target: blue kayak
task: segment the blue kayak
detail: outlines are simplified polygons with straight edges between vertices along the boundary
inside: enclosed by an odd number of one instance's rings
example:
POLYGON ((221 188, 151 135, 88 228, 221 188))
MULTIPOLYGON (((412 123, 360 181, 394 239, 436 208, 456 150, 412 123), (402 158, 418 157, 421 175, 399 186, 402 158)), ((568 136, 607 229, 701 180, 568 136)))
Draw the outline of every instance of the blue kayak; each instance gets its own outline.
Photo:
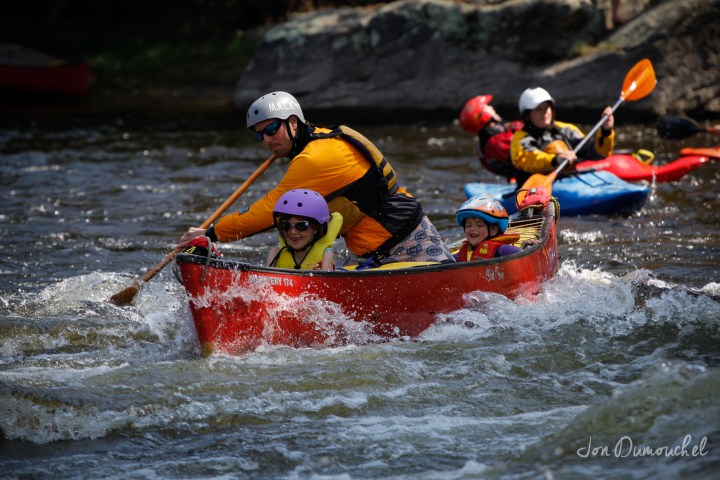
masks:
MULTIPOLYGON (((649 186, 638 183, 629 183, 606 171, 592 171, 575 174, 557 179, 552 186, 552 194, 559 202, 561 215, 568 216, 589 215, 593 214, 610 215, 631 213, 640 209, 649 195, 649 186)), ((503 205, 511 214, 517 210, 515 203, 515 184, 467 183, 464 188, 466 196, 488 195, 499 199, 503 205)))

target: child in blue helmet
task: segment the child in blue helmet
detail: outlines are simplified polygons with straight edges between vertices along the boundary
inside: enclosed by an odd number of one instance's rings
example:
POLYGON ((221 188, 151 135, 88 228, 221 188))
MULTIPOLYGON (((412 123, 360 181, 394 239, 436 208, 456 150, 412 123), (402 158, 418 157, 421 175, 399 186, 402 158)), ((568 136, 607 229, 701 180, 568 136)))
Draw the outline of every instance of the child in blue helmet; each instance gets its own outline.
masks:
POLYGON ((456 221, 464 230, 466 239, 462 244, 459 251, 454 254, 456 261, 461 262, 492 258, 511 254, 521 251, 521 248, 511 244, 518 242, 520 236, 516 234, 504 234, 509 222, 508 213, 498 200, 485 196, 476 196, 463 203, 456 213, 456 221))
POLYGON ((332 246, 339 233, 342 223, 342 216, 336 212, 331 214, 324 198, 318 193, 312 190, 296 189, 287 192, 279 198, 275 206, 273 212, 274 223, 279 232, 280 238, 280 245, 272 249, 268 254, 267 265, 272 267, 311 270, 334 270, 334 255, 332 246))

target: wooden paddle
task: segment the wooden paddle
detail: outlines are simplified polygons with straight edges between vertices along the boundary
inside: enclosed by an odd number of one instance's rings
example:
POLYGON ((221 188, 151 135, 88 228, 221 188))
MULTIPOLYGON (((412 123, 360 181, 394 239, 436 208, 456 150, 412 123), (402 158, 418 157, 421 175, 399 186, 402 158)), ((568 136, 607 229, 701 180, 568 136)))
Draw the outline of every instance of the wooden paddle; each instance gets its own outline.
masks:
POLYGON ((657 131, 661 138, 666 139, 682 139, 687 138, 695 134, 703 132, 708 133, 715 133, 720 135, 720 131, 713 128, 702 127, 696 122, 690 119, 681 117, 665 116, 659 118, 656 127, 657 131))
MULTIPOLYGON (((651 63, 648 59, 643 59, 634 65, 625 77, 621 93, 616 103, 612 108, 611 115, 616 110, 623 101, 635 101, 643 98, 652 92, 656 84, 656 78, 654 70, 651 63)), ((538 187, 544 187, 551 195, 552 189, 552 184, 555 180, 560 172, 564 169, 568 162, 567 158, 551 173, 546 175, 538 173, 532 175, 521 187, 522 190, 518 196, 517 200, 518 204, 523 200, 527 190, 538 187)), ((574 147, 573 152, 577 153, 588 140, 593 137, 596 132, 609 117, 609 115, 604 115, 600 120, 584 138, 574 147)))
MULTIPOLYGON (((110 300, 117 305, 122 306, 131 303, 139 291, 141 287, 163 269, 166 265, 170 263, 184 247, 178 247, 171 252, 152 269, 139 280, 135 280, 132 285, 112 296, 110 300)), ((267 158, 255 171, 212 215, 204 221, 200 228, 206 229, 226 211, 249 187, 273 162, 277 158, 274 154, 267 158)))

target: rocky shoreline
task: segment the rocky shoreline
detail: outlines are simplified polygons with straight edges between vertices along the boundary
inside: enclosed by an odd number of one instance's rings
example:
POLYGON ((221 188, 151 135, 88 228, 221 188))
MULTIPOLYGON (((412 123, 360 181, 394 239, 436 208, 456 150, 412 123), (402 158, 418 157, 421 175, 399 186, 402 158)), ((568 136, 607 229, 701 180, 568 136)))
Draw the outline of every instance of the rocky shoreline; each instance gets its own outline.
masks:
POLYGON ((404 0, 373 7, 332 9, 298 15, 267 30, 234 91, 234 106, 242 110, 261 94, 276 90, 287 90, 296 95, 306 109, 325 121, 414 121, 426 118, 453 118, 467 99, 479 94, 493 94, 496 107, 506 116, 515 116, 517 95, 527 86, 543 86, 553 94, 564 114, 595 117, 602 107, 617 101, 625 75, 642 57, 651 59, 659 82, 649 98, 623 105, 623 116, 641 121, 662 114, 685 114, 707 119, 720 116, 720 25, 711 18, 720 18, 720 0, 664 0, 608 34, 601 13, 591 0, 519 0, 503 2, 459 2, 447 0, 404 0))

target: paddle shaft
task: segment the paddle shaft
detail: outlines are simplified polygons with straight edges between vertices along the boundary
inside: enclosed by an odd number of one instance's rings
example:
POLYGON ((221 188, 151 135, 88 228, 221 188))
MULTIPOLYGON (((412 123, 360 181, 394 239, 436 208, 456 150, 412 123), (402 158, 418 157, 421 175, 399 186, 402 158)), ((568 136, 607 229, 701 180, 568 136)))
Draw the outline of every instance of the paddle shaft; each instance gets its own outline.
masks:
MULTIPOLYGON (((275 155, 272 155, 219 207, 216 211, 201 224, 199 228, 206 229, 212 225, 249 187, 270 165, 276 159, 275 155)), ((142 281, 146 282, 153 277, 169 263, 173 260, 173 259, 184 247, 178 247, 170 253, 151 270, 142 277, 142 281)))
MULTIPOLYGON (((596 124, 587 135, 584 136, 578 144, 574 147, 572 151, 576 154, 598 130, 602 125, 616 110, 625 99, 621 96, 617 101, 608 115, 604 115, 596 124)), ((569 162, 568 159, 564 159, 559 165, 549 176, 554 180, 557 176, 569 162)))
MULTIPOLYGON (((274 154, 267 158, 253 173, 212 215, 205 220, 199 228, 206 229, 222 215, 277 158, 274 154)), ((166 265, 170 263, 175 257, 184 247, 177 247, 167 255, 153 268, 144 275, 141 279, 143 283, 147 282, 163 269, 166 265)), ((119 305, 130 303, 137 293, 141 285, 137 280, 131 286, 111 297, 112 301, 119 305)))

